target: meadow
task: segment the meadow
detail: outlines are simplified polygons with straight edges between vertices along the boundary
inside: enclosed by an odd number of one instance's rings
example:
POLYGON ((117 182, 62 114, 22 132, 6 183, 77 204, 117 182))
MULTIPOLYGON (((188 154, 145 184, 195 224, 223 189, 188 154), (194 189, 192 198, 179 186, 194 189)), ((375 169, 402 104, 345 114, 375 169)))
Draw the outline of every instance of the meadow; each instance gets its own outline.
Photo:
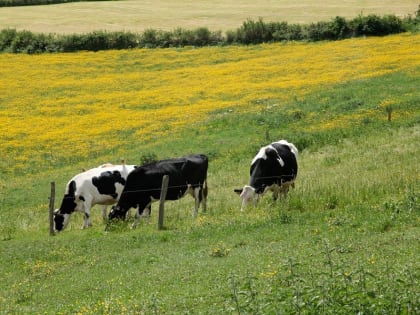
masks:
POLYGON ((269 44, 250 46, 84 52, 71 54, 25 55, 0 54, 0 84, 0 256, 0 312, 4 314, 325 314, 418 314, 420 309, 419 274, 419 201, 420 79, 420 35, 403 34, 385 37, 352 39, 334 42, 269 44), (134 164, 151 155, 163 158, 183 155, 200 151, 210 157, 208 211, 195 219, 191 218, 192 198, 167 203, 165 230, 157 231, 156 206, 152 212, 151 224, 144 222, 132 231, 127 223, 116 224, 106 233, 98 209, 93 209, 94 228, 80 230, 82 215, 74 215, 68 230, 53 237, 48 236, 48 199, 51 180, 56 182, 58 200, 62 194, 67 180, 82 169, 107 162, 118 163, 121 157, 134 164), (250 162, 260 146, 283 137, 298 145, 300 169, 296 186, 285 202, 273 203, 267 195, 256 208, 240 212, 240 200, 232 191, 247 182, 250 162))

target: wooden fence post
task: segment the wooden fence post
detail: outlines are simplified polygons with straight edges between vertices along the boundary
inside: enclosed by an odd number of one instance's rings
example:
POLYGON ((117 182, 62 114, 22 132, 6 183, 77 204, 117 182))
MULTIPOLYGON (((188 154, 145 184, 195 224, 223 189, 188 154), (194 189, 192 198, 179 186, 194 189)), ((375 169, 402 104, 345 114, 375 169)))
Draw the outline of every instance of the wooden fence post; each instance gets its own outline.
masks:
POLYGON ((159 209, 158 228, 159 230, 163 229, 164 211, 164 204, 166 197, 168 186, 169 181, 169 177, 168 175, 164 175, 162 180, 162 184, 160 198, 159 209))
POLYGON ((50 236, 53 236, 54 234, 54 227, 53 214, 54 210, 55 194, 55 182, 51 182, 51 191, 49 199, 50 200, 49 205, 49 230, 50 236))

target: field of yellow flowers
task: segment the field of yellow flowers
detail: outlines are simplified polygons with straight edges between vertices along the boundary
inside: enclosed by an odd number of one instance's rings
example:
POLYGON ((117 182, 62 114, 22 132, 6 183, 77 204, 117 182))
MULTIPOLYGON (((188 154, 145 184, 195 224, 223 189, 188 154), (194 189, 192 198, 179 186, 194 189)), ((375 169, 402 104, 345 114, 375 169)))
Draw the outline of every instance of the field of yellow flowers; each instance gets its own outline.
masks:
MULTIPOLYGON (((253 111, 259 99, 276 99, 280 104, 326 86, 403 71, 419 81, 420 53, 420 35, 403 34, 386 37, 353 39, 335 42, 309 43, 283 43, 246 46, 150 50, 146 49, 61 54, 26 55, 0 54, 0 154, 1 158, 0 167, 4 173, 21 173, 29 164, 33 167, 49 167, 61 161, 81 160, 98 156, 103 152, 117 150, 130 143, 146 143, 155 139, 171 136, 186 126, 204 121, 209 114, 222 108, 233 108, 239 111, 253 111)), ((349 124, 350 118, 344 117, 334 117, 310 128, 332 128, 337 124, 349 124)), ((398 103, 398 92, 393 99, 383 100, 382 107, 398 103)))

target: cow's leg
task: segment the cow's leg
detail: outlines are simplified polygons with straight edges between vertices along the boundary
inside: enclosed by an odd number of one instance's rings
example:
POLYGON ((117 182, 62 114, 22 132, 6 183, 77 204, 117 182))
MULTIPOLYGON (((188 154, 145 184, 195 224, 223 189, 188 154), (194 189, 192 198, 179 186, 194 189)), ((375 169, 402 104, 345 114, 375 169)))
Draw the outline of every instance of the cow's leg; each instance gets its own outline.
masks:
POLYGON ((147 212, 145 213, 149 215, 149 219, 150 219, 151 205, 152 201, 150 201, 149 204, 146 205, 146 207, 142 208, 139 204, 135 215, 134 223, 133 221, 132 227, 133 229, 136 228, 141 217, 143 217, 146 215, 143 213, 147 212))
POLYGON ((104 205, 102 207, 102 216, 103 220, 106 220, 107 218, 107 207, 108 206, 104 205))
POLYGON ((93 226, 92 225, 90 217, 91 215, 91 201, 90 199, 86 199, 83 201, 84 215, 84 222, 82 228, 83 229, 89 227, 93 226))
POLYGON ((281 197, 283 200, 286 199, 289 191, 290 187, 294 188, 294 182, 286 182, 288 183, 284 183, 281 187, 281 191, 280 189, 281 195, 281 197))
POLYGON ((148 225, 150 223, 151 209, 151 204, 149 204, 149 206, 144 209, 146 210, 144 210, 142 215, 140 216, 143 217, 148 225))
POLYGON ((279 193, 281 190, 281 186, 280 188, 277 184, 273 184, 270 189, 271 189, 272 193, 273 200, 276 201, 278 199, 279 193))
POLYGON ((83 229, 88 228, 86 227, 91 227, 92 225, 90 217, 90 208, 89 211, 86 211, 85 209, 84 216, 84 222, 82 228, 83 229))
POLYGON ((198 187, 194 188, 193 191, 195 202, 195 206, 193 214, 194 219, 198 214, 198 209, 200 205, 200 197, 201 189, 199 185, 198 187))

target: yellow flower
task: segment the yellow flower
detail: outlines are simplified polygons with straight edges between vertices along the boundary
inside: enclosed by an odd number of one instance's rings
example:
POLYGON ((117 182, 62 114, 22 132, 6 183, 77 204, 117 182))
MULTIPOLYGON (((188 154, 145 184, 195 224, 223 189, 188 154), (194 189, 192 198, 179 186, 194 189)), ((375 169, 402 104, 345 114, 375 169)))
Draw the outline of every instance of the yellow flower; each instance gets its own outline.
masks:
MULTIPOLYGON (((40 55, 0 54, 0 84, 1 103, 0 108, 0 154, 2 161, 0 167, 11 171, 22 171, 29 165, 43 166, 70 159, 85 159, 130 143, 173 135, 186 126, 205 120, 209 114, 221 109, 236 108, 241 112, 258 110, 255 105, 262 104, 261 100, 276 99, 281 104, 327 85, 396 72, 405 71, 417 79, 419 74, 415 71, 420 65, 420 35, 402 35, 311 44, 295 43, 252 46, 169 49, 141 49, 121 51, 83 52, 71 54, 46 54, 40 55)), ((366 111, 313 124, 311 128, 329 129, 352 124, 356 121, 372 117, 376 112, 366 111)), ((397 98, 392 100, 384 100, 382 106, 388 102, 399 102, 397 98)))

